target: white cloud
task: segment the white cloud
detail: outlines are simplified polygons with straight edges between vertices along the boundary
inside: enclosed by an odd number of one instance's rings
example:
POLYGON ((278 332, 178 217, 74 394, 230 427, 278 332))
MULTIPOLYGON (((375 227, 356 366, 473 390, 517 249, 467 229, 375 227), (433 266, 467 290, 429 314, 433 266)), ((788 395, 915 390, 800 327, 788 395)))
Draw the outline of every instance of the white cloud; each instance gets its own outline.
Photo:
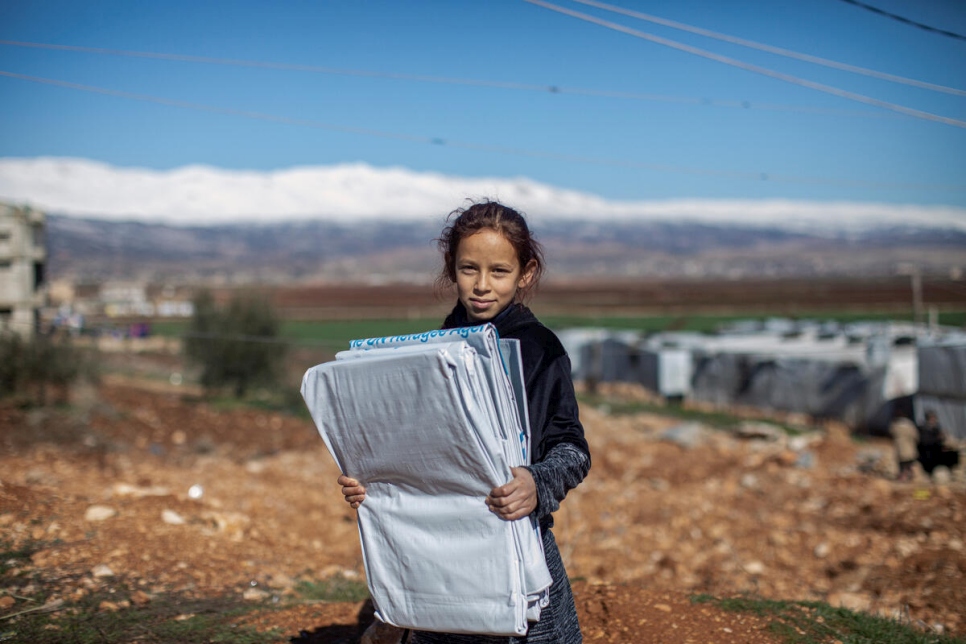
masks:
POLYGON ((41 209, 62 214, 120 220, 135 220, 181 224, 200 224, 317 219, 344 221, 371 219, 417 220, 442 216, 469 198, 491 197, 515 206, 534 218, 581 218, 595 220, 681 220, 818 229, 837 229, 902 224, 966 229, 966 209, 957 207, 853 202, 822 202, 779 200, 711 200, 619 201, 538 183, 526 178, 466 178, 398 168, 377 168, 361 163, 330 166, 307 166, 267 172, 227 170, 196 165, 166 171, 116 167, 90 160, 66 158, 0 159, 0 199, 10 202, 27 203, 41 209))

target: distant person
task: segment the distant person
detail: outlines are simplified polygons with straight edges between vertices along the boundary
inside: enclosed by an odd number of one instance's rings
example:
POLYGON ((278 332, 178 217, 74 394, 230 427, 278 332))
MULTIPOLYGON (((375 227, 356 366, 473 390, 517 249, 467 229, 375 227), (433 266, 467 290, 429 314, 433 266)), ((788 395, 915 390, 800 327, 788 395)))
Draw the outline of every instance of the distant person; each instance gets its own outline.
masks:
MULTIPOLYGON (((444 264, 438 283, 457 286, 457 302, 442 326, 446 329, 493 323, 501 337, 520 340, 533 450, 532 465, 512 468, 512 480, 492 490, 485 501, 493 513, 505 521, 535 516, 541 528, 547 565, 552 577, 549 605, 541 611, 540 620, 530 623, 527 636, 516 638, 422 632, 408 633, 402 641, 413 644, 537 644, 579 644, 582 639, 570 583, 551 529, 555 512, 570 489, 578 485, 589 472, 591 458, 580 420, 571 375, 570 360, 556 335, 542 324, 521 301, 536 286, 544 268, 542 252, 521 213, 497 202, 485 201, 453 212, 438 241, 444 264)), ((365 500, 365 487, 347 472, 337 480, 348 503, 355 509, 365 500)))
POLYGON ((947 438, 938 421, 938 416, 934 410, 928 410, 925 414, 924 422, 918 429, 918 459, 925 471, 931 475, 937 466, 943 465, 951 469, 959 463, 959 452, 947 448, 947 438))
POLYGON ((918 447, 919 433, 915 424, 905 414, 900 408, 896 407, 893 413, 893 418, 889 426, 889 432, 892 438, 898 467, 897 481, 911 481, 914 477, 914 465, 919 457, 918 447))

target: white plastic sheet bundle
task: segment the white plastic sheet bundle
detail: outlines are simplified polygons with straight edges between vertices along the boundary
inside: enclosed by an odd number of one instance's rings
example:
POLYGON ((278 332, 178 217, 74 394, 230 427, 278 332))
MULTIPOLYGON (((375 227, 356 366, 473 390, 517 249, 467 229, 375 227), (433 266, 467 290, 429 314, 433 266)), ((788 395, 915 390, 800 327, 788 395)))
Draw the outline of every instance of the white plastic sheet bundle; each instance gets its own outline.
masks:
POLYGON ((529 464, 529 431, 518 341, 500 340, 493 325, 353 341, 350 350, 339 353, 336 360, 309 369, 303 378, 302 394, 325 443, 341 471, 361 481, 368 493, 358 512, 358 524, 368 584, 378 618, 395 626, 441 632, 523 635, 546 603, 551 579, 545 560, 538 526, 529 517, 507 522, 490 512, 484 501, 490 491, 512 479, 511 467, 529 464))

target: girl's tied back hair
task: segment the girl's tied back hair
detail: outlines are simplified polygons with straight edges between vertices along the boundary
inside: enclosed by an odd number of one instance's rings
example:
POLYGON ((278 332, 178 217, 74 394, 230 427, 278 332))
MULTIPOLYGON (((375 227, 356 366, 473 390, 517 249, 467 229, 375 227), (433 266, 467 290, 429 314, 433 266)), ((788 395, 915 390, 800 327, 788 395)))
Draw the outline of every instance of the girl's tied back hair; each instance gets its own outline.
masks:
POLYGON ((458 247, 462 240, 484 229, 491 229, 502 235, 514 248, 522 271, 533 262, 533 273, 528 285, 518 291, 517 298, 521 300, 527 300, 535 290, 544 271, 545 264, 542 247, 532 234, 523 215, 514 209, 493 200, 484 200, 463 208, 457 208, 448 214, 447 223, 436 243, 443 255, 444 265, 436 281, 437 290, 441 292, 456 282, 456 256, 458 247))

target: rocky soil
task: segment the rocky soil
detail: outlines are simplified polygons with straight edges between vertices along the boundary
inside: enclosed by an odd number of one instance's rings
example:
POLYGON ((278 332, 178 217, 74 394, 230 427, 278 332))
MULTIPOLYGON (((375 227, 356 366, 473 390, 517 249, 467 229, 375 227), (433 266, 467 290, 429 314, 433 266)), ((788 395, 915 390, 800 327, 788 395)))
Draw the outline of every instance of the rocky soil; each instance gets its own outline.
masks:
MULTIPOLYGON (((949 633, 966 634, 966 488, 958 471, 940 480, 891 481, 891 447, 880 439, 855 440, 840 426, 810 427, 791 439, 765 423, 747 422, 738 433, 651 413, 618 415, 588 404, 581 411, 593 453, 593 468, 587 480, 567 498, 557 516, 555 532, 573 582, 586 642, 774 642, 762 619, 690 602, 695 592, 726 596, 742 593, 773 599, 819 600, 892 617, 949 633)), ((219 408, 175 389, 153 391, 121 382, 108 382, 77 397, 70 410, 28 410, 0 404, 0 541, 7 552, 30 549, 31 557, 14 561, 0 575, 0 631, 17 622, 6 618, 31 606, 29 598, 42 587, 49 602, 63 601, 64 608, 92 593, 117 588, 117 601, 100 605, 100 610, 123 610, 172 591, 188 598, 233 595, 267 607, 245 618, 260 629, 275 627, 300 642, 355 642, 371 615, 365 603, 288 602, 298 582, 337 576, 361 580, 362 564, 354 517, 334 482, 339 474, 309 419, 249 408, 219 408)), ((607 392, 610 398, 636 399, 641 393, 620 388, 607 392)))

